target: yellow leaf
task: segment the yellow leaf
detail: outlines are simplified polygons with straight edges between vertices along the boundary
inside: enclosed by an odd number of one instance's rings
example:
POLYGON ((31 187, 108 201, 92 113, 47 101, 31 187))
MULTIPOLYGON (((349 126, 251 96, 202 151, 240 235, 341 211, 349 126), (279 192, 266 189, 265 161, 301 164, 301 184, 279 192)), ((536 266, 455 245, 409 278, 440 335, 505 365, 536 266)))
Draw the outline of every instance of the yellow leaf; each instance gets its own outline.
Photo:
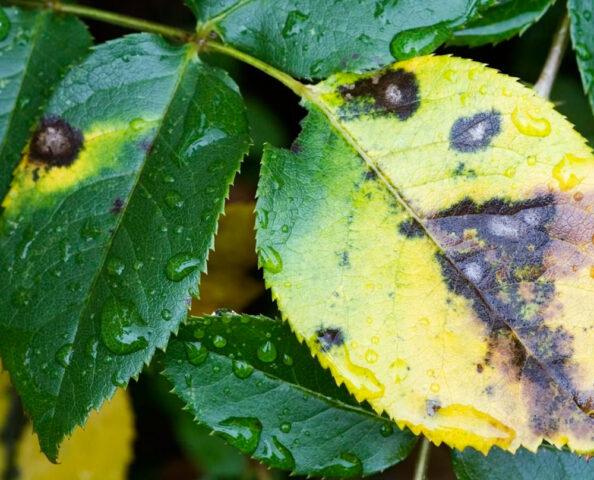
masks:
MULTIPOLYGON (((0 366, 0 431, 4 431, 10 410, 11 405, 10 396, 10 383, 8 374, 1 370, 1 364, 0 366)), ((7 464, 7 451, 4 442, 0 442, 0 477, 3 477, 7 464)))
POLYGON ((360 400, 368 400, 377 411, 386 411, 400 426, 460 449, 468 445, 486 453, 494 444, 512 452, 522 445, 534 451, 543 440, 581 452, 594 452, 594 243, 594 156, 584 140, 552 106, 520 83, 474 61, 432 55, 398 63, 388 69, 363 75, 340 74, 307 89, 310 112, 294 153, 269 148, 265 155, 257 211, 276 212, 269 223, 258 228, 258 248, 265 277, 282 312, 320 360, 360 400))
POLYGON ((17 463, 21 480, 115 480, 127 478, 127 470, 132 457, 132 446, 134 434, 134 422, 130 400, 125 390, 118 390, 113 398, 102 406, 101 410, 92 413, 84 427, 77 427, 72 436, 62 443, 58 464, 53 464, 41 453, 37 438, 33 433, 31 426, 27 426, 20 439, 17 452, 17 463))
POLYGON ((221 217, 219 224, 219 230, 215 238, 215 248, 208 263, 208 273, 202 281, 200 292, 200 300, 193 303, 190 314, 197 315, 209 314, 220 308, 227 308, 240 312, 259 296, 263 293, 264 288, 261 282, 252 275, 257 265, 257 259, 255 251, 254 226, 254 204, 250 202, 228 202, 225 209, 225 215, 221 217))

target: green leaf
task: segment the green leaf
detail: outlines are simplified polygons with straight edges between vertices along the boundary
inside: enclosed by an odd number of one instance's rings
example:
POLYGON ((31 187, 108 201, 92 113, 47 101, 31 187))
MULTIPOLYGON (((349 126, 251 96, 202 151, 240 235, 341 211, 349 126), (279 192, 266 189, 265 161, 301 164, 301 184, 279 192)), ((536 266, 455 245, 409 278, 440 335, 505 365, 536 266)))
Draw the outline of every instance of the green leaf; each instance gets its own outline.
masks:
POLYGON ((571 23, 571 33, 574 50, 575 50, 585 92, 589 99, 591 107, 594 113, 594 6, 591 0, 569 0, 568 5, 571 23))
POLYGON ((535 23, 544 15, 556 0, 484 0, 483 5, 479 10, 479 14, 462 28, 454 31, 450 44, 459 45, 478 46, 491 43, 498 43, 519 34, 523 34, 529 27, 535 23))
POLYGON ((339 71, 360 71, 384 65, 393 61, 389 45, 400 55, 410 56, 420 53, 430 53, 448 38, 451 30, 464 24, 476 13, 476 0, 427 0, 420 3, 416 0, 379 0, 375 2, 352 2, 308 0, 288 0, 271 2, 267 0, 185 0, 198 18, 200 29, 213 29, 227 43, 297 77, 310 78, 322 78, 339 71))
POLYGON ((163 348, 186 314, 191 294, 195 294, 228 189, 249 143, 243 103, 237 88, 225 73, 201 63, 192 46, 171 46, 155 35, 131 35, 98 47, 85 62, 68 73, 48 105, 44 119, 28 146, 3 205, 5 210, 0 220, 0 283, 6 287, 0 302, 0 354, 29 413, 45 453, 55 460, 59 442, 120 386, 137 376, 157 348, 163 348))
POLYGON ((0 14, 4 11, 7 17, 1 25, 6 25, 6 36, 0 40, 0 198, 4 197, 8 189, 13 170, 20 158, 21 152, 28 138, 30 129, 37 120, 50 95, 51 91, 70 65, 81 59, 91 45, 92 40, 85 26, 78 19, 68 16, 56 15, 48 11, 29 11, 16 8, 0 9, 0 14))
POLYGON ((468 448, 461 452, 455 449, 452 453, 453 466, 456 476, 459 480, 531 480, 535 479, 544 480, 557 480, 561 479, 582 480, 594 480, 594 464, 586 459, 565 450, 560 450, 550 446, 544 445, 538 449, 537 454, 522 448, 513 454, 494 447, 487 456, 472 449, 468 448))
POLYGON ((216 316, 191 318, 170 343, 166 355, 164 375, 174 384, 174 392, 185 401, 198 422, 206 425, 245 453, 269 466, 293 471, 298 474, 330 476, 356 476, 381 471, 406 457, 414 446, 415 438, 408 432, 399 430, 387 420, 354 401, 343 388, 337 387, 329 372, 323 370, 311 356, 307 348, 299 343, 286 324, 267 318, 221 312, 216 316))

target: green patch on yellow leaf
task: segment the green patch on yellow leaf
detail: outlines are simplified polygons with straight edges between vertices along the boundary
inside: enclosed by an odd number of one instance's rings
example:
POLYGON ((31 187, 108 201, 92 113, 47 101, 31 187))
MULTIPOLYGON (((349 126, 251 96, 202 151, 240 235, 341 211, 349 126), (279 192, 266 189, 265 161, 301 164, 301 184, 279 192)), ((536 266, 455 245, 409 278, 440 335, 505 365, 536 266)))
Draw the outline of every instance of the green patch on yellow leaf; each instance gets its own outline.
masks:
POLYGON ((559 113, 527 87, 474 61, 435 56, 416 58, 367 75, 340 74, 309 88, 309 114, 293 152, 269 148, 265 154, 258 206, 259 218, 270 218, 258 225, 258 248, 265 277, 282 312, 320 360, 360 400, 368 400, 377 411, 386 411, 400 426, 460 449, 470 446, 485 453, 494 445, 513 452, 522 445, 533 451, 544 441, 580 452, 594 452, 594 363, 592 355, 594 276, 594 156, 585 141, 559 113))

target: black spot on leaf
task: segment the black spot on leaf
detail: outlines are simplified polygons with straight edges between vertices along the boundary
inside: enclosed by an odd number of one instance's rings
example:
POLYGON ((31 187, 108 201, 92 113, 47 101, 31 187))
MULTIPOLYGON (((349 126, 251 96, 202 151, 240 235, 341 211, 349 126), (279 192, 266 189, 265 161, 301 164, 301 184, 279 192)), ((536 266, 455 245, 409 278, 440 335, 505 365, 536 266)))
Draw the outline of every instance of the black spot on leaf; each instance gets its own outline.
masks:
POLYGON ((330 350, 333 346, 340 346, 344 344, 344 337, 341 328, 323 328, 316 331, 317 338, 317 342, 320 344, 322 351, 326 351, 330 350))
POLYGON ((62 118, 55 116, 49 116, 42 119, 40 125, 34 133, 30 145, 30 157, 34 162, 46 165, 50 167, 64 167, 72 164, 76 159, 83 145, 84 138, 81 131, 73 127, 62 118))
POLYGON ((110 210, 111 213, 116 214, 120 213, 122 210, 124 206, 124 202, 121 198, 117 197, 113 202, 112 207, 110 210))
POLYGON ((373 99, 373 109, 377 113, 390 113, 394 114, 401 120, 405 120, 409 118, 418 110, 420 103, 418 82, 414 73, 408 72, 402 69, 394 71, 389 71, 378 77, 378 76, 359 80, 353 84, 340 87, 339 91, 343 97, 348 101, 355 99, 373 99))
POLYGON ((462 117, 456 120, 453 125, 450 132, 450 147, 458 152, 471 153, 486 149, 490 144, 493 138, 501 132, 501 116, 499 112, 493 110, 489 112, 481 112, 469 117, 462 117))
POLYGON ((408 238, 421 238, 426 234, 423 228, 416 220, 412 219, 403 220, 399 225, 398 229, 400 234, 408 238))

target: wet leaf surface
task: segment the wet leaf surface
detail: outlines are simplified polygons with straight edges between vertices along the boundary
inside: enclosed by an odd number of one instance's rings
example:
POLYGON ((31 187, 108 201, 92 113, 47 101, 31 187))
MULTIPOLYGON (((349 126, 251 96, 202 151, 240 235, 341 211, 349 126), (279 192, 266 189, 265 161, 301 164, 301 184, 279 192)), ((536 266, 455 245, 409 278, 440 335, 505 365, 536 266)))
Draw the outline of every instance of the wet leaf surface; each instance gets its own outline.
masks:
POLYGON ((594 7, 591 1, 587 0, 569 0, 568 5, 571 23, 571 31, 573 46, 575 51, 585 93, 588 96, 591 107, 594 113, 594 7))
POLYGON ((191 46, 171 46, 155 35, 131 35, 96 48, 87 60, 68 74, 54 94, 18 165, 0 220, 0 283, 6 286, 0 302, 0 354, 32 420, 44 452, 55 460, 60 441, 117 390, 138 374, 157 348, 164 348, 170 335, 185 317, 205 264, 228 189, 249 142, 243 103, 235 85, 223 71, 201 64, 191 46))
POLYGON ((345 389, 335 386, 330 373, 319 366, 305 345, 301 345, 286 324, 264 317, 242 316, 221 310, 217 316, 190 319, 167 349, 164 375, 174 384, 174 391, 187 405, 197 422, 207 426, 245 453, 269 466, 308 475, 339 476, 358 476, 383 470, 405 458, 414 446, 415 438, 408 432, 401 431, 390 422, 355 402, 345 389))

